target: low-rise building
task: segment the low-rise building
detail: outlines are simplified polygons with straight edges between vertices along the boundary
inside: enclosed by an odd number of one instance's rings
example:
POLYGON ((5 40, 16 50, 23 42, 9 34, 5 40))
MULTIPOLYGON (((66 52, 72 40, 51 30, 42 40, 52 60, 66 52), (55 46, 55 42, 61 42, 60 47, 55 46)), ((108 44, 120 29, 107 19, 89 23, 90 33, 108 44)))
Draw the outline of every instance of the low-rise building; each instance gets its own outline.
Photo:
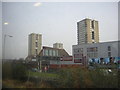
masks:
POLYGON ((50 47, 45 47, 45 45, 41 51, 38 56, 38 60, 47 61, 50 63, 48 64, 58 64, 58 61, 59 63, 62 58, 63 57, 69 57, 69 54, 63 49, 54 48, 50 47))
POLYGON ((37 57, 37 61, 40 63, 38 64, 40 69, 40 66, 43 66, 41 68, 46 66, 46 64, 49 68, 50 67, 54 66, 61 67, 62 64, 69 64, 73 62, 73 60, 72 56, 71 56, 63 49, 54 48, 50 47, 43 46, 42 50, 41 51, 37 57))
POLYGON ((118 59, 116 58, 120 57, 120 52, 119 54, 120 46, 120 41, 111 41, 113 42, 108 42, 94 43, 75 45, 72 46, 73 50, 73 56, 74 62, 79 62, 83 64, 88 64, 89 60, 93 59, 97 61, 95 62, 101 62, 106 63, 105 60, 106 58, 106 61, 108 57, 109 59, 108 63, 109 62, 111 61, 109 60, 118 59), (99 61, 98 59, 99 57, 99 61))

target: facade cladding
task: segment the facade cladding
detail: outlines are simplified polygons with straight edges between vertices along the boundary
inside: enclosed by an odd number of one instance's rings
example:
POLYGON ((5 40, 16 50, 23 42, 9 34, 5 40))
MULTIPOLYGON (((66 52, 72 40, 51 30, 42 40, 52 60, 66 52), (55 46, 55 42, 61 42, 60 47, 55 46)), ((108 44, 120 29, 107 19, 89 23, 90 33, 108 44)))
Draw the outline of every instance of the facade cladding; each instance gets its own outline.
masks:
POLYGON ((106 42, 96 43, 92 44, 94 43, 89 44, 85 44, 75 45, 72 46, 73 50, 73 56, 74 60, 78 59, 82 59, 84 57, 88 58, 86 59, 89 60, 87 59, 98 58, 105 58, 116 57, 120 57, 119 49, 120 47, 120 41, 115 41, 111 42, 106 42))
POLYGON ((42 42, 42 35, 40 34, 31 33, 29 36, 28 50, 28 56, 34 56, 38 55, 41 50, 42 42))
POLYGON ((78 45, 84 43, 98 43, 99 41, 99 32, 98 21, 89 19, 84 19, 84 20, 77 22, 77 31, 78 45))

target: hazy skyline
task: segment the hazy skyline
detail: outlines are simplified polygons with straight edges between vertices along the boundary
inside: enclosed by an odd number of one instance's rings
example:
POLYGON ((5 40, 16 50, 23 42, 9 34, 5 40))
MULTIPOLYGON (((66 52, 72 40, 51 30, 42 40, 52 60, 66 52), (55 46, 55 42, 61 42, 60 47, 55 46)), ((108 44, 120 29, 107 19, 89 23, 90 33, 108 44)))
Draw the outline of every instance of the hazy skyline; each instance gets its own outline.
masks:
POLYGON ((25 58, 28 54, 28 35, 31 33, 38 33, 42 34, 42 46, 48 46, 52 47, 54 43, 58 42, 63 43, 64 48, 68 53, 72 55, 72 45, 76 45, 77 43, 77 22, 86 18, 94 19, 98 21, 99 21, 99 36, 100 42, 102 42, 118 40, 118 3, 116 2, 95 2, 97 3, 92 2, 88 3, 89 2, 42 2, 40 6, 39 7, 35 7, 33 2, 3 2, 2 5, 2 22, 9 22, 9 24, 7 25, 2 24, 3 35, 6 34, 14 36, 11 38, 7 37, 6 40, 6 58, 12 58, 10 59, 21 58, 25 58))

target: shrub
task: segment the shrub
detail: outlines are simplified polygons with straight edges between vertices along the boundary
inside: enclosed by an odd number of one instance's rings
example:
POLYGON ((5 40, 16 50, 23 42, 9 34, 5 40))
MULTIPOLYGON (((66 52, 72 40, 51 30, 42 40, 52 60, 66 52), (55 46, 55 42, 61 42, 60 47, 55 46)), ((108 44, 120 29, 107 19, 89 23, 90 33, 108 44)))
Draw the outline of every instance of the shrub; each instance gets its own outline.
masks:
POLYGON ((11 63, 5 62, 2 66, 2 79, 11 79, 12 77, 12 67, 11 63))
POLYGON ((23 81, 27 79, 27 69, 25 65, 21 64, 14 64, 12 68, 13 72, 12 71, 13 79, 22 80, 23 81))
POLYGON ((59 85, 59 87, 72 88, 118 88, 118 79, 117 75, 113 75, 116 73, 117 74, 116 72, 109 74, 105 74, 104 71, 103 71, 99 69, 93 70, 89 70, 85 68, 65 68, 67 69, 63 68, 65 69, 61 69, 59 73, 58 72, 59 76, 59 77, 57 81, 58 81, 59 85))

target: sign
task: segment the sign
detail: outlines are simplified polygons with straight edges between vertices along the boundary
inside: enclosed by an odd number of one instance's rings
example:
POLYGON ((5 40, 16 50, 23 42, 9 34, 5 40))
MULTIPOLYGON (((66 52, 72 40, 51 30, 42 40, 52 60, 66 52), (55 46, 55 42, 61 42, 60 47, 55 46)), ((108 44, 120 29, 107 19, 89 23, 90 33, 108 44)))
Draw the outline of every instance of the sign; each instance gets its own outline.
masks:
POLYGON ((74 54, 74 58, 82 58, 83 56, 83 54, 74 54))
POLYGON ((62 56, 61 61, 72 61, 73 59, 73 57, 71 56, 67 57, 63 57, 62 56))
POLYGON ((74 63, 82 63, 82 59, 74 59, 74 63))

